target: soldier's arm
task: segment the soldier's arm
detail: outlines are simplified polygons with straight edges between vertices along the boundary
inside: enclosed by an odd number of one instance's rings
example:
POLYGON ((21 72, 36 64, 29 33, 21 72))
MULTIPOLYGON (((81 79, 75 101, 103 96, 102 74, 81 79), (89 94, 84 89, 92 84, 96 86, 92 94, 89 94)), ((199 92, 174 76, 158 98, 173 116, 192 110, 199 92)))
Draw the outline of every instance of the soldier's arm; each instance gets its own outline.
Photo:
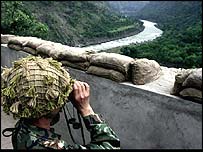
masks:
POLYGON ((80 146, 83 148, 94 149, 107 149, 120 148, 120 142, 117 136, 111 128, 103 121, 101 121, 101 120, 97 114, 95 114, 89 102, 90 89, 88 84, 84 82, 77 81, 74 83, 73 90, 73 94, 72 101, 73 105, 77 108, 82 116, 87 129, 90 133, 91 138, 91 142, 87 145, 84 147, 80 146))
POLYGON ((120 141, 118 137, 112 129, 102 120, 100 118, 97 114, 93 114, 95 115, 90 115, 83 117, 84 122, 86 126, 86 127, 90 133, 91 138, 91 142, 85 146, 88 149, 119 149, 120 147, 120 141))
POLYGON ((83 120, 87 129, 90 133, 91 141, 86 145, 82 145, 78 144, 72 145, 67 144, 65 141, 61 140, 47 140, 44 142, 42 144, 44 148, 50 149, 120 149, 120 141, 119 139, 113 130, 102 120, 100 118, 97 114, 92 114, 83 117, 83 120))

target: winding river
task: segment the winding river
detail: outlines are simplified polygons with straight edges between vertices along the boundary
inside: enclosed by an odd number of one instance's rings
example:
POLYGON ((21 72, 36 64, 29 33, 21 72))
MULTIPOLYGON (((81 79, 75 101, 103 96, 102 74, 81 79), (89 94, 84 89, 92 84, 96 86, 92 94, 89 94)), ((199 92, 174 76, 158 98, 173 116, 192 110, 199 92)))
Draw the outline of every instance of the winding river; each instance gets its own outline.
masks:
POLYGON ((155 26, 157 23, 152 22, 145 20, 141 20, 143 23, 144 27, 145 27, 143 31, 135 35, 119 39, 111 41, 89 46, 83 47, 84 48, 88 50, 93 50, 97 51, 106 50, 122 46, 128 45, 134 43, 140 43, 148 41, 151 41, 156 38, 161 36, 163 32, 163 31, 159 29, 155 26))

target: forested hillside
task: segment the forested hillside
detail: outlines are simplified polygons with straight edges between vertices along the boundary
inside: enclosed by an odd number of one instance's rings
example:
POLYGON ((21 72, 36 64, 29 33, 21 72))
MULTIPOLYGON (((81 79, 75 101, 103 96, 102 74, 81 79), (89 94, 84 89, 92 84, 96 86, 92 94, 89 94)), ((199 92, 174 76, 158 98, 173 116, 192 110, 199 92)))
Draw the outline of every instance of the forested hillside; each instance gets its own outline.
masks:
POLYGON ((126 35, 139 32, 143 30, 143 26, 141 22, 137 20, 131 20, 127 18, 119 16, 109 10, 105 2, 99 1, 44 1, 1 1, 1 12, 2 16, 1 19, 1 23, 2 33, 11 34, 36 36, 44 38, 51 41, 58 42, 69 45, 73 46, 84 45, 106 41, 113 39, 122 37, 126 35))
POLYGON ((134 45, 123 47, 121 50, 122 53, 129 56, 141 58, 144 57, 151 59, 153 59, 166 66, 180 67, 187 68, 202 67, 202 1, 152 1, 142 9, 136 14, 130 14, 136 18, 149 20, 158 23, 158 27, 164 31, 163 35, 152 42, 148 42, 144 44, 134 45))
POLYGON ((149 3, 149 1, 107 1, 108 4, 112 9, 113 10, 116 12, 117 12, 125 16, 132 16, 138 13, 145 5, 149 3))

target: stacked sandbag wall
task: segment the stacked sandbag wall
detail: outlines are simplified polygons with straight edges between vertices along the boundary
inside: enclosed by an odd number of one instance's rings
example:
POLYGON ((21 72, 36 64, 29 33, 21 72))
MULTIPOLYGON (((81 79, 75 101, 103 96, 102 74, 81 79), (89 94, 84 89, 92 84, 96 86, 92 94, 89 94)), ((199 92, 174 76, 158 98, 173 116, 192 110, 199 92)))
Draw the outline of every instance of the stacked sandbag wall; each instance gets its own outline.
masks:
POLYGON ((110 53, 102 52, 103 53, 98 53, 90 55, 90 67, 88 68, 87 73, 93 74, 99 76, 100 76, 113 80, 117 82, 129 81, 131 76, 130 69, 130 63, 134 61, 134 59, 133 58, 118 54, 114 53, 110 53))
POLYGON ((175 81, 174 86, 171 92, 171 94, 175 95, 180 96, 187 99, 197 101, 202 103, 202 68, 197 68, 199 69, 182 69, 175 77, 175 81))
POLYGON ((90 74, 92 74, 110 79, 114 81, 119 82, 130 81, 135 84, 143 84, 151 82, 159 77, 160 69, 159 64, 155 61, 145 59, 144 62, 132 58, 127 56, 114 53, 106 53, 104 52, 100 53, 96 53, 93 51, 86 50, 82 48, 72 47, 58 43, 56 43, 49 41, 43 40, 39 38, 33 37, 24 37, 9 35, 1 35, 1 38, 4 43, 8 43, 8 47, 14 49, 18 51, 23 51, 33 55, 39 55, 43 57, 51 57, 61 62, 65 66, 71 67, 85 71, 90 74), (153 68, 152 61, 155 66, 158 68, 153 68), (141 68, 144 66, 143 71, 141 68), (139 81, 138 79, 143 79, 139 81))
MULTIPOLYGON (((35 56, 50 57, 59 61, 65 66, 85 71, 86 73, 91 74, 110 79, 117 82, 122 82, 126 81, 131 82, 136 85, 142 85, 153 82, 161 77, 163 73, 160 66, 156 61, 143 58, 144 59, 134 59, 130 57, 124 55, 113 53, 108 53, 104 52, 100 53, 97 53, 93 50, 86 50, 85 48, 73 47, 67 46, 60 43, 56 43, 35 37, 26 37, 10 35, 1 35, 1 43, 8 44, 8 47, 18 51, 23 51, 35 56)), ((173 90, 171 94, 183 97, 191 97, 198 100, 202 98, 202 92, 200 86, 188 86, 189 83, 191 85, 190 79, 189 74, 183 76, 180 73, 176 78, 173 90), (196 93, 192 95, 191 95, 191 91, 196 93), (183 82, 188 78, 187 81, 183 82)), ((188 69, 188 71, 192 71, 192 69, 188 69)))
POLYGON ((71 47, 64 45, 60 43, 56 43, 49 41, 43 40, 39 38, 35 37, 24 37, 9 35, 1 35, 1 42, 6 43, 7 43, 9 48, 19 51, 23 51, 28 53, 32 55, 38 56, 39 55, 43 57, 51 57, 59 61, 65 66, 67 66, 86 71, 89 66, 89 62, 88 59, 89 54, 94 53, 94 51, 89 51, 82 48, 71 47))

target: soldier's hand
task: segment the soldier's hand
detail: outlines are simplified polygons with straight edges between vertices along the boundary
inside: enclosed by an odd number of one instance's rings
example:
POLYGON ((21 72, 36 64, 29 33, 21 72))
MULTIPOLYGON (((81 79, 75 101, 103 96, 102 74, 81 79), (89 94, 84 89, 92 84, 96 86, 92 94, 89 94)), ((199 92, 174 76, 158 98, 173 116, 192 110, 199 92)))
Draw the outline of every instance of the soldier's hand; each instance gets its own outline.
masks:
POLYGON ((90 93, 90 87, 86 82, 76 81, 74 84, 73 88, 72 97, 72 104, 78 109, 82 116, 86 116, 92 114, 94 114, 94 112, 91 106, 90 105, 89 99, 90 93))

